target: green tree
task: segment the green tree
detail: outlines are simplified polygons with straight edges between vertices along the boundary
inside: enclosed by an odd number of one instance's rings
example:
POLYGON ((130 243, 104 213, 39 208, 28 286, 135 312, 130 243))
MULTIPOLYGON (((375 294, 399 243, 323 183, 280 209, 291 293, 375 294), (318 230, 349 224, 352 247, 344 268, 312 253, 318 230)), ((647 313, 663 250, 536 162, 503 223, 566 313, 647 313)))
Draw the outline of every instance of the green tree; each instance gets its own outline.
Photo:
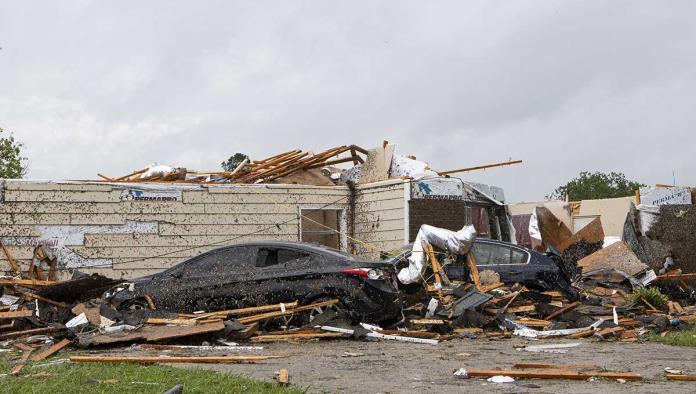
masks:
POLYGON ((225 161, 222 162, 221 165, 224 170, 229 172, 234 170, 240 164, 249 157, 245 154, 239 153, 235 153, 234 155, 229 158, 225 161))
POLYGON ((546 198, 564 200, 567 196, 570 201, 623 197, 634 195, 637 189, 646 185, 633 181, 629 181, 623 173, 612 172, 608 174, 600 172, 581 172, 578 176, 562 186, 557 187, 551 195, 546 198))
POLYGON ((23 177, 26 173, 27 167, 26 162, 26 158, 22 156, 22 152, 23 144, 15 140, 11 133, 6 136, 3 135, 4 131, 1 127, 0 130, 0 179, 13 179, 23 177))

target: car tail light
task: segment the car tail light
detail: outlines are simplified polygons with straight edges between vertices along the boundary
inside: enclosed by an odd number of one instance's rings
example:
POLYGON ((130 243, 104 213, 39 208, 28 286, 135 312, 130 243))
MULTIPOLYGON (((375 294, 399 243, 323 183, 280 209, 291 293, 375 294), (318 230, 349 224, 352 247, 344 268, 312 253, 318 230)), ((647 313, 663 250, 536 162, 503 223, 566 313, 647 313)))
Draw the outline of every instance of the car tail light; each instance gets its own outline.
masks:
POLYGON ((373 280, 380 280, 388 278, 389 274, 379 269, 367 268, 349 268, 351 269, 346 269, 342 271, 344 273, 348 275, 356 276, 373 280))

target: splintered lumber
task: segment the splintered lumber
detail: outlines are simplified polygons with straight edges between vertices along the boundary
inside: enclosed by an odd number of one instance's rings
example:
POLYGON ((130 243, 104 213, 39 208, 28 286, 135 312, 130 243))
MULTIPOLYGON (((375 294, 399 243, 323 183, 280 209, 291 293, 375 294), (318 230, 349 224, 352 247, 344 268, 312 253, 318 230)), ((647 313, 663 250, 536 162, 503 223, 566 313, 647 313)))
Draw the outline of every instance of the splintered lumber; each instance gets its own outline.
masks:
POLYGON ((588 364, 578 364, 560 365, 556 364, 534 363, 518 363, 513 365, 513 368, 520 369, 574 369, 595 370, 599 368, 596 365, 588 364))
POLYGON ((8 262, 15 273, 16 274, 21 275, 21 272, 19 266, 15 260, 14 259, 10 252, 0 240, 0 248, 2 248, 8 262))
POLYGON ((551 325, 553 323, 552 322, 545 320, 536 319, 530 318, 519 318, 515 320, 516 322, 525 326, 535 328, 545 328, 551 325))
POLYGON ((673 374, 672 374, 667 374, 666 376, 667 380, 686 381, 696 381, 696 375, 673 374))
POLYGON ((688 273, 684 274, 670 274, 658 275, 656 278, 657 281, 679 280, 696 280, 696 273, 688 273))
POLYGON ((291 309, 284 312, 280 311, 276 312, 271 312, 262 314, 243 317, 238 319, 239 322, 243 324, 247 324, 263 320, 285 316, 294 314, 295 313, 321 307, 333 305, 337 304, 339 301, 334 299, 332 300, 316 303, 291 309))
POLYGON ((520 306, 508 307, 506 312, 513 313, 524 313, 533 312, 536 310, 535 305, 522 305, 520 306))
POLYGON ((473 252, 471 252, 467 254, 467 261, 468 267, 470 271, 472 280, 474 281, 475 288, 479 291, 481 291, 481 286, 480 282, 479 273, 475 259, 473 255, 473 252))
POLYGON ((545 320, 550 320, 570 311, 576 308, 581 305, 581 302, 577 301, 576 301, 552 313, 545 318, 545 320))
POLYGON ((411 324, 420 325, 441 325, 445 324, 445 321, 441 319, 414 319, 409 321, 411 324))
POLYGON ((481 286, 481 292, 486 293, 499 288, 505 286, 504 283, 500 282, 498 283, 496 283, 484 286, 481 286))
POLYGON ((600 377, 612 379, 639 380, 643 379, 639 373, 623 372, 615 372, 593 371, 582 372, 560 369, 524 370, 486 370, 466 369, 466 372, 469 377, 490 377, 499 375, 508 376, 514 378, 558 379, 582 380, 586 380, 592 377, 600 377))
POLYGON ((285 358, 288 356, 263 355, 249 355, 247 356, 190 356, 186 357, 182 356, 153 357, 139 356, 70 356, 70 362, 112 362, 135 363, 252 363, 265 360, 285 358))
POLYGON ((30 279, 16 279, 0 278, 0 285, 10 285, 33 286, 47 286, 55 284, 57 282, 51 281, 38 280, 30 279))
POLYGON ((110 334, 95 334, 88 337, 86 336, 80 339, 81 343, 88 345, 98 345, 123 342, 127 342, 143 340, 149 342, 154 342, 163 340, 202 334, 213 332, 222 331, 225 327, 223 321, 219 321, 211 323, 186 326, 161 326, 159 325, 145 326, 137 330, 126 332, 110 334))
POLYGON ((20 292, 24 297, 29 298, 36 299, 43 302, 60 307, 65 308, 69 308, 66 304, 48 299, 44 297, 32 293, 26 292, 20 292))
POLYGON ((42 352, 35 355, 31 358, 31 361, 40 361, 50 356, 59 351, 70 344, 72 342, 68 339, 64 339, 50 347, 42 352))
POLYGON ((281 386, 288 386, 289 384, 289 373, 287 369, 283 368, 281 368, 279 372, 278 380, 278 384, 281 386))
POLYGON ((513 295, 505 305, 499 313, 505 313, 506 310, 519 295, 521 293, 518 291, 513 294, 513 295))
POLYGON ((0 312, 0 320, 7 319, 11 319, 29 317, 33 316, 33 310, 24 309, 23 310, 0 312))
POLYGON ((24 350, 22 355, 18 361, 17 360, 17 365, 14 366, 10 373, 10 374, 14 376, 18 375, 24 366, 27 361, 28 361, 31 354, 34 350, 34 348, 28 347, 27 345, 27 347, 22 350, 24 350))
POLYGON ((411 331, 391 330, 375 330, 375 332, 388 335, 398 335, 414 337, 423 338, 436 338, 439 334, 433 332, 425 331, 415 331, 409 330, 411 331))
POLYGON ((40 327, 42 328, 30 329, 21 331, 17 331, 0 334, 0 340, 25 336, 34 335, 45 334, 55 332, 60 330, 60 328, 54 327, 40 327))
POLYGON ((432 246, 424 242, 423 247, 427 254, 430 261, 434 277, 435 283, 434 289, 437 293, 441 299, 444 295, 442 289, 442 284, 450 282, 443 270, 432 248, 432 246))
POLYGON ((338 338, 344 335, 340 333, 298 333, 296 334, 285 334, 263 335, 252 337, 251 340, 253 342, 272 342, 281 341, 302 340, 306 340, 328 338, 338 338))
POLYGON ((611 327, 600 330, 594 333, 594 335, 602 338, 606 338, 620 333, 625 330, 624 329, 623 327, 611 327))
POLYGON ((254 307, 225 310, 205 313, 191 314, 179 314, 180 317, 196 318, 197 319, 215 317, 221 317, 223 318, 232 315, 240 315, 261 312, 281 311, 284 309, 292 309, 298 306, 298 301, 292 301, 294 302, 274 304, 254 307))
POLYGON ((146 321, 147 324, 162 325, 169 325, 167 324, 176 325, 195 325, 199 323, 199 320, 185 319, 176 319, 154 318, 148 318, 146 321))

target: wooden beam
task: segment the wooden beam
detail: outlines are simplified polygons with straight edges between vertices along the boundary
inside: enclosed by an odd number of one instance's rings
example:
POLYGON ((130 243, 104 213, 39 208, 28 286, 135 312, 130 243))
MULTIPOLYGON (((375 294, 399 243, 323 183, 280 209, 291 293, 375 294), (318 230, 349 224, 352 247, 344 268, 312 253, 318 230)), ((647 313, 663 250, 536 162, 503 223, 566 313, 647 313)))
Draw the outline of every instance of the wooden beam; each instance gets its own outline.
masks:
POLYGON ((19 375, 20 372, 26 363, 28 361, 31 354, 34 350, 34 348, 28 347, 23 349, 23 353, 19 360, 17 361, 17 365, 14 366, 10 373, 11 375, 15 376, 19 375))
POLYGON ((54 327, 40 327, 42 328, 31 329, 0 334, 0 340, 25 336, 34 335, 45 334, 55 332, 61 329, 54 327))
POLYGON ((296 301, 292 302, 260 306, 219 311, 195 314, 187 313, 181 313, 177 315, 181 318, 187 318, 195 320, 211 318, 224 318, 231 315, 241 315, 260 312, 280 311, 283 309, 289 310, 297 307, 299 303, 296 301))
POLYGON ((672 274, 658 275, 656 278, 657 281, 678 280, 696 280, 696 273, 689 273, 685 274, 672 274))
POLYGON ((302 340, 316 339, 329 338, 340 338, 345 334, 339 333, 332 333, 334 332, 327 333, 323 332, 321 333, 308 333, 286 334, 263 335, 252 337, 251 340, 253 342, 274 342, 279 341, 302 340))
POLYGON ((466 368, 467 375, 471 377, 490 377, 499 375, 508 376, 515 378, 557 379, 586 380, 592 377, 602 377, 612 379, 639 380, 643 379, 639 373, 623 372, 612 372, 596 371, 582 372, 559 369, 533 370, 479 370, 466 368))
POLYGON ((548 315, 545 319, 546 320, 550 320, 561 315, 570 311, 581 305, 581 302, 577 301, 576 301, 548 315))
POLYGON ((438 171, 438 175, 447 175, 455 173, 472 171, 490 168, 519 164, 522 163, 522 160, 515 160, 513 161, 503 162, 491 164, 477 166, 458 169, 439 172, 438 171))
POLYGON ((674 374, 667 374, 666 376, 667 380, 686 381, 696 381, 696 375, 692 375, 674 374))
POLYGON ((0 285, 10 285, 33 286, 46 286, 55 284, 57 282, 51 281, 43 281, 31 279, 8 279, 2 278, 4 279, 0 279, 0 285))
POLYGON ((37 300, 53 305, 64 308, 69 308, 66 304, 48 299, 44 297, 32 293, 26 292, 19 292, 26 298, 37 299, 37 300))
POLYGON ((177 357, 179 356, 165 357, 127 356, 70 356, 70 362, 113 362, 136 363, 246 363, 251 363, 264 360, 285 358, 288 356, 279 356, 271 355, 265 356, 250 355, 246 356, 203 356, 177 357))
POLYGON ((411 324, 418 325, 441 325, 445 324, 445 321, 441 319, 414 319, 409 321, 411 324))
POLYGON ((0 240, 0 247, 3 251, 11 267, 15 273, 16 274, 21 275, 21 271, 18 264, 17 263, 14 259, 10 252, 0 240))
POLYGON ((31 361, 40 361, 50 356, 59 351, 70 344, 72 342, 68 339, 64 339, 50 347, 42 352, 35 355, 31 358, 31 361))
POLYGON ((15 311, 0 312, 0 320, 20 318, 29 317, 33 316, 33 311, 28 309, 24 309, 15 311))
POLYGON ((278 380, 278 384, 281 386, 288 386, 289 384, 289 373, 287 369, 283 368, 281 368, 279 372, 278 380))
POLYGON ((289 310, 276 312, 272 312, 244 317, 238 319, 239 322, 243 324, 247 324, 267 319, 280 317, 284 316, 291 315, 298 312, 309 310, 320 307, 328 306, 337 304, 340 301, 336 300, 331 300, 299 307, 289 310))
POLYGON ((473 255, 473 251, 470 250, 467 254, 467 264, 471 274, 471 277, 474 282, 475 287, 477 291, 481 291, 481 287, 479 273, 475 259, 473 255))

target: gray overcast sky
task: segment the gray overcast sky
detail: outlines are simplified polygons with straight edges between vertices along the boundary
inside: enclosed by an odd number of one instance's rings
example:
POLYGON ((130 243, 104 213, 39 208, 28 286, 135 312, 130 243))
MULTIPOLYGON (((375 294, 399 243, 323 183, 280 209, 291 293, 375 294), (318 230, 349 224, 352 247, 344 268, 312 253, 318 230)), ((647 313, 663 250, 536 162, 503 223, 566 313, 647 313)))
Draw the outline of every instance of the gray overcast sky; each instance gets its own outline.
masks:
POLYGON ((29 178, 96 178, 96 172, 120 176, 156 161, 196 169, 212 169, 237 150, 259 159, 292 148, 320 150, 336 145, 354 143, 371 148, 385 139, 396 144, 398 153, 413 154, 441 170, 521 158, 523 165, 469 174, 463 178, 504 187, 509 200, 538 200, 582 170, 620 171, 644 183, 671 183, 674 169, 677 183, 696 185, 694 162, 696 147, 696 1, 318 1, 81 1, 39 2, 0 0, 0 126, 24 142, 30 162, 29 178))

